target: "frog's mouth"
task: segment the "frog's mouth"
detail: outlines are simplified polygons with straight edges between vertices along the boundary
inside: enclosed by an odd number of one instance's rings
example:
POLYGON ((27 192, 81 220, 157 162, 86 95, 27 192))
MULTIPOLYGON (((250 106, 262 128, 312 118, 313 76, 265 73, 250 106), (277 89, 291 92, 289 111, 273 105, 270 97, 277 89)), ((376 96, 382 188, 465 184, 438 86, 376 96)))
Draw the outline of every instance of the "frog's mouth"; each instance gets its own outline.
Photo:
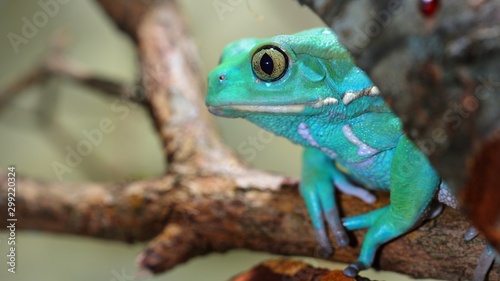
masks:
POLYGON ((338 99, 331 97, 327 97, 322 99, 320 97, 318 100, 311 102, 299 103, 283 105, 269 105, 247 104, 222 105, 212 106, 208 106, 208 110, 213 114, 219 116, 227 116, 227 111, 237 112, 242 113, 260 113, 277 114, 300 113, 304 111, 307 106, 314 108, 322 108, 323 106, 332 105, 338 104, 338 99))

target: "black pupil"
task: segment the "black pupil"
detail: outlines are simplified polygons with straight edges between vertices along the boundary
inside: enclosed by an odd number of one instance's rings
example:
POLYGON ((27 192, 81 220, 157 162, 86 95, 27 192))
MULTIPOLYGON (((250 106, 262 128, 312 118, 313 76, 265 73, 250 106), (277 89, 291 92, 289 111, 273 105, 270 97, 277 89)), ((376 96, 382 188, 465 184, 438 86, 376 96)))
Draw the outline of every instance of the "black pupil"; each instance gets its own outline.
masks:
POLYGON ((274 69, 274 65, 271 57, 266 53, 261 57, 260 64, 260 66, 262 70, 263 71, 267 74, 270 75, 272 74, 274 69))

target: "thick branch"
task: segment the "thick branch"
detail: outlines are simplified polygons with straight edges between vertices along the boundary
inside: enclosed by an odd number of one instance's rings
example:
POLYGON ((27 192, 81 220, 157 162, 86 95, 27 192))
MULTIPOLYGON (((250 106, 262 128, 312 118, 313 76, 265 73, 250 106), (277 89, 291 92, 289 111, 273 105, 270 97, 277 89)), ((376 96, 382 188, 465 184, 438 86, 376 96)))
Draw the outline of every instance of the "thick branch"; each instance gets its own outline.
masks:
MULTIPOLYGON (((279 176, 270 177, 262 186, 241 187, 238 183, 246 179, 196 175, 191 178, 168 175, 161 179, 138 182, 106 185, 86 184, 63 185, 42 183, 30 180, 19 180, 18 185, 23 187, 17 195, 16 213, 19 227, 121 240, 129 242, 148 240, 155 236, 138 260, 141 266, 154 272, 161 272, 195 256, 214 252, 224 252, 237 247, 286 255, 298 255, 322 258, 309 221, 306 209, 293 181, 279 176)), ((455 210, 447 210, 443 215, 415 231, 385 246, 380 257, 379 268, 407 273, 414 276, 441 278, 448 280, 463 280, 471 275, 483 246, 480 240, 464 243, 463 234, 468 225, 455 210)), ((387 197, 381 197, 380 202, 371 207, 352 197, 341 196, 342 206, 346 216, 364 212, 388 203, 387 197)), ((355 247, 337 248, 332 260, 351 262, 357 258, 364 231, 355 233, 358 243, 355 247)), ((5 198, 7 190, 6 180, 1 180, 0 197, 5 198)), ((491 273, 490 280, 499 280, 498 267, 491 273)), ((6 222, 6 213, 1 213, 0 221, 6 222)))

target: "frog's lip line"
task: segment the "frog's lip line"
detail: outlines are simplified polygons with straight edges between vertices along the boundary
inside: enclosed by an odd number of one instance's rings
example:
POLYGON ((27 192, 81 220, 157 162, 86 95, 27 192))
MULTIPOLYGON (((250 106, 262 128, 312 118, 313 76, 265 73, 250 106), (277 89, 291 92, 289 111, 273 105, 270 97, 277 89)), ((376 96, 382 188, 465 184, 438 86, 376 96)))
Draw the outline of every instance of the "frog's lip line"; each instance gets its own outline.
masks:
POLYGON ((211 112, 220 110, 221 109, 230 109, 235 110, 241 112, 249 112, 272 113, 299 113, 305 110, 306 106, 310 106, 314 108, 320 108, 324 106, 338 104, 338 100, 332 97, 328 97, 323 99, 318 99, 317 101, 284 105, 261 105, 243 104, 229 105, 207 106, 211 112))

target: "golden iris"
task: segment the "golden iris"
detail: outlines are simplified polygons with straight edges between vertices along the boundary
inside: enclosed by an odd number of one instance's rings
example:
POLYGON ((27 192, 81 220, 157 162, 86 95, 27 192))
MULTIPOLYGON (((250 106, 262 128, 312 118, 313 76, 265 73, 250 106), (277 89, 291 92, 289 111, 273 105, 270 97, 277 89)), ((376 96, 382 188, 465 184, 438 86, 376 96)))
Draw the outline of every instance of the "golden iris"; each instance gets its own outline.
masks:
POLYGON ((284 76, 288 67, 288 58, 284 51, 278 47, 273 45, 266 45, 257 49, 253 54, 251 59, 252 65, 252 69, 255 75, 261 80, 266 82, 270 82, 278 80, 284 76))

